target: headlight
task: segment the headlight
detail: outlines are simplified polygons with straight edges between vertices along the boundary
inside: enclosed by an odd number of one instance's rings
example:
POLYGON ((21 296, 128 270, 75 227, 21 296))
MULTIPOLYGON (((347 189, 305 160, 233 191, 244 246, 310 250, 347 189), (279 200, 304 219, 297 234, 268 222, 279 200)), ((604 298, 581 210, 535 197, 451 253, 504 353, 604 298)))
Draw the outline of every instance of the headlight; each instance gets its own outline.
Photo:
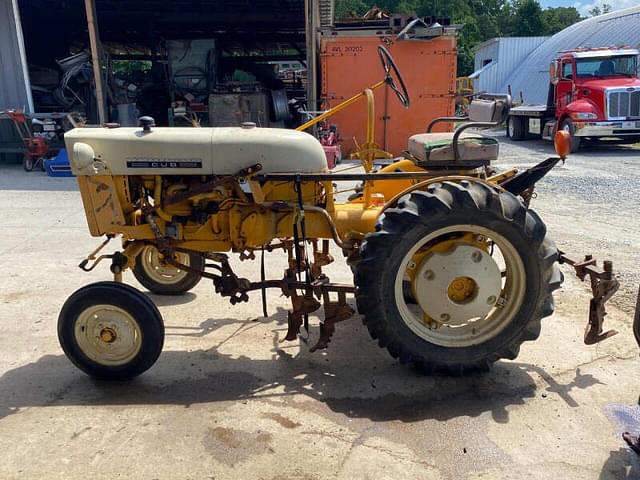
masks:
POLYGON ((597 117, 598 116, 594 113, 584 112, 579 112, 575 113, 571 113, 570 115, 573 119, 577 120, 596 119, 597 117))

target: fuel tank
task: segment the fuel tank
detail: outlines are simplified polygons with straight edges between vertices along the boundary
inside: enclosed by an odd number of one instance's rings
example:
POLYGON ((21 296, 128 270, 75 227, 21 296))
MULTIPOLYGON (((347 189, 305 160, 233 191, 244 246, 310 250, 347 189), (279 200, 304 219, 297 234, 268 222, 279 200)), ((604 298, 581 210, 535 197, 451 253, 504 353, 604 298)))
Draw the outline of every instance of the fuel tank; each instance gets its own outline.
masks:
POLYGON ((287 172, 311 173, 325 171, 327 167, 325 154, 318 140, 309 134, 292 130, 248 126, 244 127, 189 128, 183 127, 152 127, 146 132, 140 127, 86 127, 73 129, 65 134, 65 143, 73 173, 77 175, 209 175, 213 174, 222 175, 235 173, 242 169, 259 163, 263 166, 262 173, 287 172))

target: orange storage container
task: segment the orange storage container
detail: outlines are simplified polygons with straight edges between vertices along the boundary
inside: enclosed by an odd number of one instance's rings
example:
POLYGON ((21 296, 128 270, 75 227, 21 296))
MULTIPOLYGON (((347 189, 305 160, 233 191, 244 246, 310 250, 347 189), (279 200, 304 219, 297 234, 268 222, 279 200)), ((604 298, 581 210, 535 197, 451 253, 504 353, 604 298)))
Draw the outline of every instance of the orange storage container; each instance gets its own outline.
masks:
MULTIPOLYGON (((411 104, 409 109, 404 108, 388 86, 375 91, 375 114, 376 118, 375 141, 381 148, 397 156, 407 149, 407 140, 410 135, 426 131, 427 124, 434 118, 454 115, 454 104, 457 54, 456 35, 446 35, 427 40, 413 40, 396 41, 395 36, 353 36, 333 35, 329 32, 323 32, 321 39, 321 76, 322 108, 326 110, 349 98, 383 78, 383 70, 377 50, 378 45, 384 45, 390 52, 405 82, 410 96, 411 104)), ((364 143, 366 135, 366 100, 362 99, 356 104, 330 117, 329 122, 338 126, 342 141, 342 149, 345 156, 355 151, 354 136, 360 144, 364 143)), ((434 131, 445 131, 451 124, 438 124, 434 131)))

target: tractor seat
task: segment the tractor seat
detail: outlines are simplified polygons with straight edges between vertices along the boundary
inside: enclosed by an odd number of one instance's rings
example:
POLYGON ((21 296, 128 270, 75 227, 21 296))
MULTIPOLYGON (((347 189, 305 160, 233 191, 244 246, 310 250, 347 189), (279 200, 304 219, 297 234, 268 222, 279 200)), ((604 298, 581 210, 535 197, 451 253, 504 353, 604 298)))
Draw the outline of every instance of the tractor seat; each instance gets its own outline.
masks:
POLYGON ((443 117, 433 120, 429 125, 426 133, 414 135, 410 137, 407 150, 404 154, 422 167, 429 168, 449 168, 472 169, 487 165, 498 158, 499 144, 495 138, 476 133, 468 133, 464 131, 470 128, 483 128, 496 126, 503 122, 507 115, 511 103, 509 95, 491 95, 485 94, 469 103, 469 117, 443 117), (466 122, 452 132, 430 133, 433 126, 440 122, 462 122, 466 122))
MULTIPOLYGON (((408 152, 421 163, 440 162, 455 162, 455 154, 453 144, 453 138, 454 132, 443 132, 441 133, 426 133, 413 135, 409 138, 408 147, 408 152)), ((462 133, 458 138, 458 149, 461 159, 465 162, 473 160, 494 160, 498 159, 499 144, 496 139, 477 135, 470 133, 462 133)))

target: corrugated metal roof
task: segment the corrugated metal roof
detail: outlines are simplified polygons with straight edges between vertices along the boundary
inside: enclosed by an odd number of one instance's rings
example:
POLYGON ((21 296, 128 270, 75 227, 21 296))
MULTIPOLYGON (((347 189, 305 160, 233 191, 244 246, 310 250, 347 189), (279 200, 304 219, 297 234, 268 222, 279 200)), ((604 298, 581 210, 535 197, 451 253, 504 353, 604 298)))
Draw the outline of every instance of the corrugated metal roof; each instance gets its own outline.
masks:
POLYGON ((530 53, 550 37, 536 36, 534 37, 505 37, 492 39, 474 47, 475 55, 475 71, 473 75, 478 78, 474 83, 474 90, 494 93, 498 91, 507 78, 521 63, 530 53), (492 63, 492 67, 487 69, 482 68, 489 59, 492 63))
POLYGON ((477 52, 483 49, 492 44, 497 43, 500 39, 500 37, 495 37, 493 38, 485 41, 471 48, 473 52, 477 52))
POLYGON ((557 56, 559 51, 578 48, 628 45, 634 48, 640 47, 640 5, 626 9, 590 18, 575 24, 559 32, 543 43, 521 62, 506 79, 500 88, 500 92, 507 92, 507 87, 511 84, 512 94, 517 98, 522 91, 526 103, 546 103, 549 81, 548 75, 549 63, 557 56))

